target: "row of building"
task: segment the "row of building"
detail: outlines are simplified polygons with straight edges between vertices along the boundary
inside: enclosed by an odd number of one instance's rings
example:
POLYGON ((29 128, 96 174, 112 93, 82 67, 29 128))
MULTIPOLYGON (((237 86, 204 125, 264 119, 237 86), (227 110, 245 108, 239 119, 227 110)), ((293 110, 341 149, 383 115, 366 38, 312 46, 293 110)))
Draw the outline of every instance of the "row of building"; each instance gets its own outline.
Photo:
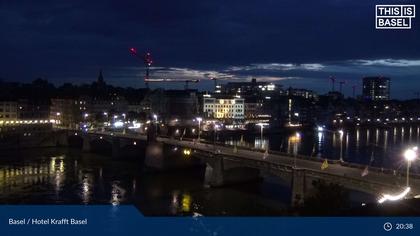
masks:
MULTIPOLYGON (((102 96, 75 95, 70 98, 57 97, 46 99, 21 99, 0 101, 0 122, 19 120, 53 120, 66 127, 76 127, 82 122, 96 123, 109 121, 113 117, 122 116, 126 119, 131 119, 147 120, 154 115, 158 115, 161 121, 170 124, 173 120, 188 122, 199 116, 209 120, 219 121, 227 125, 238 127, 250 124, 267 123, 273 126, 281 126, 285 125, 294 126, 316 122, 317 117, 332 116, 325 111, 337 112, 333 104, 328 109, 321 108, 320 99, 336 100, 343 97, 339 92, 332 92, 323 96, 319 96, 313 91, 305 89, 285 88, 270 82, 264 82, 253 79, 249 82, 229 82, 225 84, 216 85, 214 93, 200 92, 196 90, 165 90, 161 89, 149 90, 139 99, 129 100, 121 94, 108 92, 101 72, 95 87, 101 89, 102 96), (318 115, 316 111, 321 111, 318 115)), ((389 99, 390 79, 383 77, 368 77, 363 79, 363 91, 362 96, 363 100, 379 100, 384 101, 389 99)), ((349 112, 339 112, 347 115, 349 112)))

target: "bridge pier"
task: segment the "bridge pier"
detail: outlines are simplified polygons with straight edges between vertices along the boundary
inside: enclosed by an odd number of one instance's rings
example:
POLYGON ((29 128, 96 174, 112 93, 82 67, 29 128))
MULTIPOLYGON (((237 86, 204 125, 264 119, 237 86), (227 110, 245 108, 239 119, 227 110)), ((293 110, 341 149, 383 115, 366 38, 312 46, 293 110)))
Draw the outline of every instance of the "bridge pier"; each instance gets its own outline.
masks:
POLYGON ((147 127, 147 142, 149 143, 156 142, 157 140, 156 133, 157 135, 157 127, 156 125, 151 123, 147 127))
POLYGON ((55 132, 56 146, 62 146, 66 147, 69 146, 68 137, 69 136, 67 132, 59 131, 57 132, 55 132))
POLYGON ((206 162, 206 166, 204 182, 205 186, 218 187, 228 184, 232 184, 250 181, 260 179, 260 173, 259 169, 252 168, 248 167, 226 160, 221 156, 216 156, 213 160, 209 160, 206 162))
POLYGON ((112 140, 112 157, 115 158, 119 158, 120 156, 120 138, 116 137, 113 137, 112 140))
POLYGON ((294 168, 292 174, 292 182, 291 184, 292 188, 291 203, 293 207, 296 207, 303 206, 304 202, 306 187, 306 181, 305 170, 303 169, 298 169, 294 168))
POLYGON ((84 135, 83 138, 82 151, 85 152, 90 152, 91 150, 90 138, 86 135, 84 135))
POLYGON ((223 167, 223 158, 219 158, 211 162, 207 162, 206 165, 204 182, 205 186, 209 186, 214 187, 222 186, 224 184, 223 167))
POLYGON ((145 157, 145 165, 152 168, 156 169, 161 170, 165 169, 167 165, 166 166, 165 159, 165 155, 163 155, 163 145, 160 143, 149 143, 146 148, 145 157))

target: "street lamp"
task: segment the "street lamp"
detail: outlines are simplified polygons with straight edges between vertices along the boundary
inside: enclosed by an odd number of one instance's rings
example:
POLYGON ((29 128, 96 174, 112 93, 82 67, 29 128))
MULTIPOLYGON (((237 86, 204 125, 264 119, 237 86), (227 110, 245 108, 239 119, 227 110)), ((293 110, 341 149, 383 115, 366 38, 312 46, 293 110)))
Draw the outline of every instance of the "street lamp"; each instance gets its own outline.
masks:
POLYGON ((198 140, 200 143, 201 128, 201 124, 202 118, 201 117, 197 117, 196 119, 198 122, 198 140))
POLYGON ((341 129, 338 131, 340 135, 340 162, 343 162, 343 153, 342 148, 343 150, 343 139, 344 131, 341 129))
POLYGON ((56 124, 60 124, 61 123, 61 119, 60 118, 61 114, 62 113, 58 112, 56 114, 56 122, 55 120, 56 124))
POLYGON ((263 132, 264 126, 269 125, 265 123, 257 123, 256 125, 260 126, 260 132, 261 138, 260 136, 261 142, 261 146, 263 146, 263 132))
POLYGON ((158 122, 157 118, 158 120, 158 116, 155 114, 153 114, 153 116, 155 123, 155 133, 157 137, 158 129, 158 125, 157 120, 158 122))
POLYGON ((219 127, 219 126, 218 124, 214 124, 214 131, 213 136, 214 134, 213 141, 214 151, 216 154, 216 143, 217 131, 219 127))
POLYGON ((408 188, 409 186, 409 171, 411 164, 411 162, 415 160, 417 157, 417 147, 413 147, 415 148, 407 149, 404 153, 404 157, 407 161, 407 167, 406 180, 406 184, 408 188))

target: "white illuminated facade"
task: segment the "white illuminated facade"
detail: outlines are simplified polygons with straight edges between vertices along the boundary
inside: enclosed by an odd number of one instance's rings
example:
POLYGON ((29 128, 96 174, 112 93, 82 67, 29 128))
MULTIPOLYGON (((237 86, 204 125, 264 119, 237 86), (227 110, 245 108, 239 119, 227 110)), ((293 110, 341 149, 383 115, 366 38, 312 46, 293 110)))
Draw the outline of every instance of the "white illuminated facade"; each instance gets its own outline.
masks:
POLYGON ((223 119, 238 119, 236 120, 244 119, 244 99, 239 97, 231 98, 218 98, 210 97, 209 95, 205 95, 203 99, 203 110, 204 114, 206 114, 208 118, 223 119))

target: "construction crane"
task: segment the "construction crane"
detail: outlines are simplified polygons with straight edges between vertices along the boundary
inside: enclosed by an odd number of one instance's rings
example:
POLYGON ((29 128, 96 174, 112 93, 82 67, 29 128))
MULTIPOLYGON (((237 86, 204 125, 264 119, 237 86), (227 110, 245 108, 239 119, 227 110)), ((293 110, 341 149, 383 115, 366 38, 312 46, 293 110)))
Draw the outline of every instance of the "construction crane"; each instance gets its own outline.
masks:
POLYGON ((335 86, 336 78, 332 76, 330 76, 329 79, 331 81, 332 85, 332 92, 336 91, 335 90, 335 86))
POLYGON ((347 83, 344 81, 339 81, 339 92, 342 93, 342 88, 343 84, 347 83))
POLYGON ((184 85, 185 90, 188 90, 189 86, 189 83, 197 83, 201 80, 195 79, 171 79, 167 78, 155 79, 151 79, 150 76, 150 68, 153 63, 152 57, 150 52, 146 52, 143 56, 140 56, 136 48, 130 48, 129 50, 134 56, 143 61, 146 67, 146 74, 144 80, 146 87, 149 88, 149 82, 177 82, 177 83, 181 82, 185 83, 185 87, 184 85))
POLYGON ((357 85, 353 85, 352 88, 352 93, 354 98, 356 98, 356 91, 357 85))
POLYGON ((218 81, 224 80, 232 78, 232 76, 222 76, 224 75, 217 77, 206 76, 206 78, 210 79, 210 80, 214 81, 214 92, 215 92, 219 90, 220 93, 220 86, 218 89, 218 81))
POLYGON ((138 54, 137 49, 132 47, 129 50, 132 54, 133 55, 139 59, 143 61, 146 67, 146 74, 144 80, 146 87, 149 88, 148 84, 150 77, 149 79, 150 73, 150 68, 153 63, 152 57, 150 52, 145 53, 143 57, 142 57, 138 54))

